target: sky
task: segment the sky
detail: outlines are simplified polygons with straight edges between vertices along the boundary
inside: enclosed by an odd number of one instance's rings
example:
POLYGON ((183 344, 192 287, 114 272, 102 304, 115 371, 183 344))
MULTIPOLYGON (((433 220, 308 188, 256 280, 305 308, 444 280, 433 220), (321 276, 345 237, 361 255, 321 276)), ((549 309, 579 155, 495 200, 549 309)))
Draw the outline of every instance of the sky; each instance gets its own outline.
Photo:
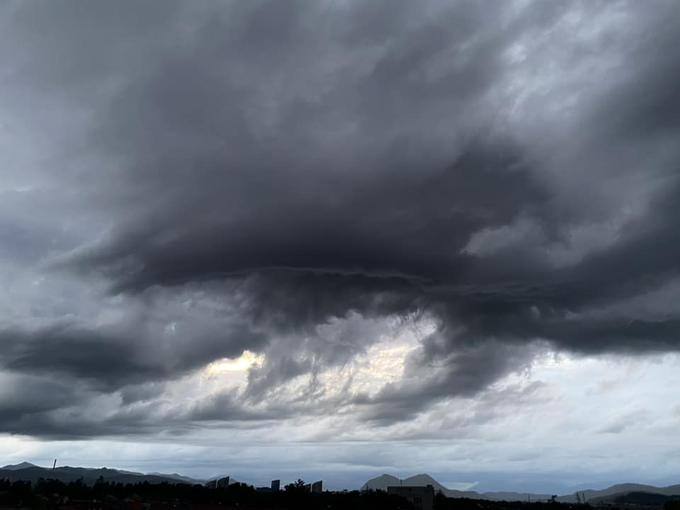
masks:
POLYGON ((174 472, 200 477, 222 474, 260 485, 271 479, 324 479, 327 488, 356 488, 381 472, 404 476, 426 472, 453 489, 565 492, 617 482, 680 483, 680 355, 680 88, 680 7, 673 1, 272 1, 7 1, 0 4, 0 395, 0 460, 22 461, 174 472))

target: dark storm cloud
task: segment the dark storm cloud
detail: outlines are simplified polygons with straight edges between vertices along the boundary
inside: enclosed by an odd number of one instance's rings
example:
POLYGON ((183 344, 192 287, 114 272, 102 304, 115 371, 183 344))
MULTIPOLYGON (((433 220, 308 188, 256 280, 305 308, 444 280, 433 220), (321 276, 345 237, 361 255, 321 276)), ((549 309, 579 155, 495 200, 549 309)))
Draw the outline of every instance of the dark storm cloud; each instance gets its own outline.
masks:
MULTIPOLYGON (((197 205, 187 224, 166 224, 162 217, 154 230, 126 234, 112 245, 85 257, 86 262, 117 270, 123 289, 133 289, 156 284, 168 284, 255 272, 259 270, 288 270, 347 275, 347 280, 363 276, 421 281, 458 280, 470 263, 469 256, 459 253, 471 233, 483 226, 502 224, 505 220, 546 200, 545 194, 530 180, 520 158, 512 148, 489 144, 465 148, 452 164, 441 170, 385 169, 377 177, 356 179, 357 189, 343 189, 351 184, 343 179, 335 189, 321 190, 308 196, 299 196, 298 186, 308 184, 292 179, 286 183, 257 183, 257 187, 239 182, 239 175, 233 176, 243 197, 234 199, 236 204, 209 203, 209 217, 201 217, 206 205, 197 205), (214 214, 219 207, 239 207, 233 213, 239 220, 214 214)), ((310 175, 311 187, 316 187, 317 176, 310 175)))
POLYGON ((48 373, 85 380, 101 390, 113 391, 133 383, 155 381, 178 377, 193 368, 200 367, 218 358, 238 355, 247 347, 262 345, 265 339, 251 328, 238 330, 231 323, 231 330, 204 331, 203 335, 198 333, 198 328, 192 328, 190 340, 181 336, 164 334, 144 326, 108 331, 103 327, 93 330, 67 324, 38 330, 30 333, 18 331, 0 331, 0 366, 10 370, 38 374, 48 373), (200 345, 200 350, 194 347, 194 342, 200 345))
POLYGON ((17 375, 13 376, 2 376, 2 391, 0 395, 2 414, 0 419, 4 424, 9 420, 17 420, 24 416, 36 413, 58 409, 71 403, 77 398, 82 398, 82 393, 72 389, 69 385, 33 376, 17 375))
MULTIPOLYGON (((570 11, 608 23, 608 6, 585 3, 539 3, 523 9, 510 3, 459 2, 454 4, 263 2, 194 5, 156 2, 78 5, 65 1, 44 6, 28 3, 12 7, 13 72, 5 79, 19 113, 30 97, 40 107, 25 114, 50 132, 62 117, 43 107, 53 101, 75 127, 55 159, 49 184, 78 190, 57 207, 90 209, 95 224, 69 252, 49 259, 52 266, 91 277, 102 274, 120 299, 209 287, 210 299, 238 302, 227 321, 212 312, 179 322, 180 332, 174 336, 162 330, 183 307, 170 308, 152 323, 120 318, 116 327, 86 326, 41 329, 28 333, 16 325, 1 334, 0 366, 14 371, 61 374, 106 393, 146 381, 168 381, 217 359, 250 350, 267 353, 265 364, 251 370, 243 400, 252 404, 298 376, 345 364, 378 338, 377 332, 356 331, 339 342, 325 342, 320 326, 356 314, 365 318, 425 316, 438 326, 409 359, 405 375, 419 380, 388 385, 376 395, 347 397, 377 424, 406 419, 446 396, 471 396, 507 373, 526 366, 543 343, 581 352, 677 350, 677 317, 631 319, 607 310, 616 303, 650 291, 679 276, 677 149, 678 14, 671 3, 621 4, 631 17, 592 41, 565 41, 563 46, 530 42, 557 38, 570 11), (570 80, 540 92, 552 61, 583 62, 601 51, 603 68, 615 57, 623 62, 594 86, 574 70, 583 84, 583 95, 569 111, 570 80), (523 90, 535 115, 512 116, 523 90), (520 59, 523 44, 535 52, 520 59), (633 220, 619 218, 630 207, 633 220)), ((252 416, 231 395, 204 402, 190 413, 196 420, 252 416)), ((125 405, 146 400, 142 391, 124 390, 125 405)), ((272 407, 254 415, 266 419, 277 416, 272 407)), ((25 252, 37 249, 27 240, 25 252)))

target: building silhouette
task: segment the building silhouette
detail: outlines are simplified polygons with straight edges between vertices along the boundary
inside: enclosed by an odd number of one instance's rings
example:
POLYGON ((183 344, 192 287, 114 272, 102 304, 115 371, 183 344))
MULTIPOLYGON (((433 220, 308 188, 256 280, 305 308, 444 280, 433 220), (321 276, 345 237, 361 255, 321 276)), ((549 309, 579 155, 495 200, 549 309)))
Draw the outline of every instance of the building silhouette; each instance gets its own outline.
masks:
POLYGON ((274 492, 278 492, 280 489, 280 480, 276 479, 271 481, 271 490, 274 492))
POLYGON ((413 505, 416 510, 433 510, 435 492, 432 485, 428 485, 426 486, 391 486, 387 487, 387 493, 397 495, 406 499, 413 505))
POLYGON ((315 482, 311 484, 311 492, 314 493, 322 493, 323 491, 323 484, 321 480, 315 482))

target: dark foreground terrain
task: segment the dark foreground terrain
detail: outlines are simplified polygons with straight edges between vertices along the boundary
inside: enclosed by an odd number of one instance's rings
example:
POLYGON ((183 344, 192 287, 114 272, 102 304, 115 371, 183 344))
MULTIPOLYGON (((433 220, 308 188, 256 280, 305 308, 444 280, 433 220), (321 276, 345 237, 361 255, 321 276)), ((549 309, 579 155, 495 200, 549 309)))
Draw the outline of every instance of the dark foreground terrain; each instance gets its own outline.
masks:
MULTIPOLYGON (((280 492, 263 491, 247 485, 235 484, 222 488, 210 488, 200 485, 162 483, 154 484, 146 482, 134 484, 112 483, 101 480, 93 484, 85 484, 81 480, 68 483, 54 480, 40 480, 35 482, 0 480, 0 509, 76 510, 149 510, 184 509, 188 510, 237 509, 272 510, 324 509, 371 510, 417 510, 413 505, 401 497, 380 491, 357 491, 309 493, 302 484, 291 484, 280 492)), ((434 510, 584 510, 595 508, 588 505, 552 502, 504 502, 443 497, 440 493, 434 500, 434 510)), ((608 508, 620 508, 680 510, 680 503, 673 499, 649 499, 639 495, 630 501, 622 501, 601 506, 608 508)))

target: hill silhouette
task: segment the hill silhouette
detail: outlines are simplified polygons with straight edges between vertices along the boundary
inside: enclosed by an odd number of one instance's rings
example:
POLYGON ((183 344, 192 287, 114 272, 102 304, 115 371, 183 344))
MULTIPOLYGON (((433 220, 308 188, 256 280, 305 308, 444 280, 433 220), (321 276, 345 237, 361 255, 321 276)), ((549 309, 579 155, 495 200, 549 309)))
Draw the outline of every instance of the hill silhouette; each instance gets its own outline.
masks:
MULTIPOLYGON (((29 462, 22 462, 17 464, 9 464, 0 468, 0 480, 6 480, 10 482, 36 482, 40 480, 57 480, 64 483, 80 481, 85 484, 90 485, 102 480, 110 483, 135 484, 143 483, 158 484, 183 484, 187 485, 202 484, 207 480, 200 480, 174 473, 170 474, 158 473, 143 473, 107 468, 91 468, 64 466, 54 469, 37 466, 29 462)), ((449 498, 463 498, 493 501, 546 501, 552 498, 550 494, 510 492, 482 492, 457 490, 448 488, 425 472, 402 479, 390 474, 385 474, 368 480, 360 489, 386 491, 388 486, 419 486, 432 485, 436 491, 449 498)), ((594 504, 609 503, 619 504, 626 501, 663 501, 680 497, 680 484, 661 487, 635 483, 624 483, 613 485, 601 490, 591 489, 558 496, 555 501, 563 503, 576 503, 580 500, 594 504)), ((239 483, 232 478, 232 483, 239 483)))
MULTIPOLYGON (((602 490, 585 490, 579 492, 585 501, 594 503, 606 499, 613 499, 633 493, 637 493, 654 494, 666 496, 675 496, 680 495, 680 484, 663 487, 633 483, 623 483, 614 485, 602 490)), ((577 498, 576 493, 571 495, 562 496, 556 499, 561 502, 576 502, 577 498)))
POLYGON ((39 467, 29 462, 23 462, 17 464, 11 465, 7 465, 0 468, 0 470, 12 470, 12 471, 16 470, 32 468, 37 467, 39 467))
POLYGON ((89 468, 64 466, 53 469, 41 467, 25 462, 0 468, 0 480, 36 482, 41 479, 49 479, 56 480, 66 483, 82 480, 84 484, 92 484, 101 479, 113 483, 133 484, 138 483, 183 483, 188 484, 201 482, 177 475, 148 474, 105 468, 89 468))
MULTIPOLYGON (((445 496, 451 498, 464 498, 497 501, 546 501, 552 498, 550 494, 510 492, 503 491, 489 492, 464 491, 449 489, 427 474, 419 474, 404 479, 388 474, 384 474, 369 480, 362 486, 362 490, 386 490, 390 486, 417 486, 432 485, 436 492, 440 492, 445 496)), ((658 501, 675 496, 680 496, 680 484, 663 487, 632 483, 626 483, 614 485, 600 490, 590 489, 557 497, 556 501, 564 503, 577 503, 580 497, 582 501, 595 503, 612 502, 619 503, 626 500, 632 494, 636 494, 638 500, 658 501), (641 494, 647 494, 644 498, 641 494), (660 499, 654 496, 662 496, 660 499)))

